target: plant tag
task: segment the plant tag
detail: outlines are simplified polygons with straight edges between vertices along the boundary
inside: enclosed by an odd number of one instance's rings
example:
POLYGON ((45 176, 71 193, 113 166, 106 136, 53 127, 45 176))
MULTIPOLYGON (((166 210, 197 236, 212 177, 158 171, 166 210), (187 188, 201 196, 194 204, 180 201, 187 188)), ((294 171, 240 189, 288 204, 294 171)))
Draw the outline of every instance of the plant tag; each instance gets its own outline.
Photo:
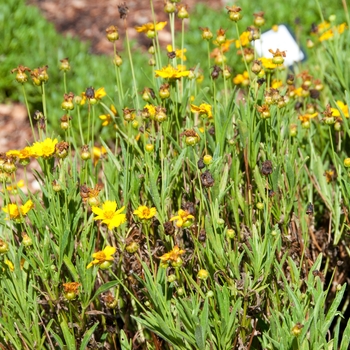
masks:
POLYGON ((269 48, 276 52, 276 48, 287 53, 284 61, 284 65, 288 66, 292 66, 296 62, 304 60, 306 56, 296 41, 294 37, 288 28, 284 25, 279 25, 276 31, 272 29, 268 31, 261 34, 261 39, 254 41, 254 46, 259 56, 262 57, 271 58, 273 55, 269 52, 269 48))

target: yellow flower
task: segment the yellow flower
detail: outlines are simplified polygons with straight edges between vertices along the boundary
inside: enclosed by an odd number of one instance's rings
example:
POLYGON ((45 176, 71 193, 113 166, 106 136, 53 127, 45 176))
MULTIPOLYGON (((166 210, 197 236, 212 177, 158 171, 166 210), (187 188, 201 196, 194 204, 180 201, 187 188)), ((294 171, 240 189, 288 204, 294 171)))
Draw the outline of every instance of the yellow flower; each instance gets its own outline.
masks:
POLYGON ((157 212, 155 207, 148 208, 147 206, 140 206, 135 210, 134 210, 133 214, 137 215, 139 218, 140 219, 150 219, 155 216, 157 212))
POLYGON ((150 31, 159 31, 163 29, 166 26, 167 22, 157 22, 155 26, 154 23, 149 22, 151 23, 147 23, 141 26, 136 26, 135 28, 137 32, 142 33, 146 33, 150 31))
POLYGON ((241 83, 244 87, 245 86, 249 85, 249 73, 246 71, 244 71, 243 74, 239 74, 233 78, 233 81, 235 85, 240 85, 241 83))
POLYGON ((188 60, 187 59, 185 55, 184 54, 186 53, 187 49, 184 48, 183 50, 179 49, 173 49, 172 45, 168 44, 170 45, 167 45, 167 51, 170 52, 175 52, 176 57, 182 59, 184 61, 188 60))
POLYGON ((7 220, 11 219, 19 221, 25 216, 26 216, 29 211, 34 207, 34 203, 30 200, 28 200, 24 205, 20 206, 16 204, 12 203, 8 204, 7 207, 1 209, 10 216, 10 217, 5 219, 7 220))
POLYGON ((11 272, 13 272, 15 268, 14 267, 13 263, 9 260, 6 258, 5 258, 4 262, 8 267, 11 272))
POLYGON ((250 34, 249 31, 245 31, 240 35, 239 40, 236 40, 235 45, 236 43, 236 48, 244 47, 248 46, 250 42, 249 39, 250 34))
POLYGON ((155 116, 156 112, 156 107, 154 105, 148 104, 143 108, 146 108, 147 109, 149 114, 151 118, 151 119, 155 116))
MULTIPOLYGON (((104 115, 100 115, 99 118, 103 121, 102 126, 106 126, 109 125, 112 120, 112 118, 111 114, 102 114, 104 115)), ((115 116, 117 115, 117 111, 115 107, 112 105, 111 104, 110 109, 114 115, 115 116)))
MULTIPOLYGON (((97 100, 101 100, 104 96, 108 95, 107 94, 104 87, 102 87, 94 91, 94 98, 97 100)), ((84 105, 86 102, 87 97, 86 96, 84 91, 83 93, 81 93, 82 98, 80 102, 80 105, 84 105)))
POLYGON ((179 208, 178 215, 171 218, 170 221, 172 221, 176 220, 176 226, 179 227, 188 227, 192 224, 192 220, 190 219, 194 219, 194 216, 192 215, 187 211, 180 209, 179 208))
POLYGON ((106 153, 107 153, 106 149, 102 146, 100 147, 94 146, 93 149, 93 161, 95 166, 99 160, 99 159, 103 158, 106 153))
POLYGON ((114 201, 107 201, 102 204, 102 209, 98 207, 94 206, 92 208, 93 213, 97 215, 94 219, 95 220, 101 220, 103 224, 106 224, 111 231, 114 228, 119 226, 126 221, 126 215, 121 213, 124 211, 125 207, 124 205, 121 209, 117 210, 117 203, 114 201))
POLYGON ((179 78, 188 76, 190 73, 190 71, 188 70, 184 70, 184 66, 178 66, 178 68, 175 68, 170 65, 166 66, 168 67, 164 67, 160 70, 157 70, 155 71, 156 75, 156 77, 161 77, 167 79, 179 79, 179 78))
POLYGON ((116 249, 115 247, 107 246, 102 250, 104 251, 99 251, 91 255, 94 259, 93 261, 88 264, 87 269, 91 268, 94 265, 101 265, 106 262, 111 262, 114 260, 113 255, 116 251, 116 249))
POLYGON ((200 116, 205 117, 205 115, 209 119, 213 118, 212 110, 212 106, 206 103, 203 103, 198 106, 191 104, 191 112, 195 113, 199 113, 200 116))
POLYGON ((326 31, 319 37, 319 41, 325 41, 330 39, 333 38, 334 34, 332 29, 330 29, 326 31))
POLYGON ((262 62, 263 67, 266 69, 274 69, 278 66, 271 61, 274 59, 270 58, 261 57, 261 58, 258 59, 262 62))
POLYGON ((185 253, 185 250, 180 249, 176 244, 173 249, 169 252, 160 257, 160 259, 162 262, 163 263, 172 262, 176 262, 180 256, 181 255, 185 253))
POLYGON ((317 111, 316 113, 310 114, 300 115, 298 118, 302 123, 307 122, 311 119, 316 117, 318 115, 317 111))
POLYGON ((56 152, 55 147, 58 142, 57 138, 53 140, 50 138, 46 138, 44 141, 40 142, 36 142, 32 145, 31 150, 32 156, 37 157, 42 157, 47 158, 51 156, 56 152))
POLYGON ((340 24, 340 25, 327 30, 319 37, 319 41, 323 41, 328 40, 334 37, 334 33, 337 32, 338 34, 342 34, 347 27, 346 23, 345 23, 340 24))
POLYGON ((343 103, 343 102, 338 100, 337 102, 336 100, 337 108, 331 108, 331 109, 333 116, 338 117, 342 116, 341 115, 340 110, 343 113, 346 118, 349 118, 349 110, 348 106, 343 103))
POLYGON ((21 180, 17 182, 18 183, 12 186, 11 185, 6 187, 7 190, 10 191, 15 191, 19 188, 25 187, 24 186, 24 180, 21 180))
POLYGON ((276 89, 280 88, 283 84, 281 80, 274 79, 272 82, 271 87, 275 89, 276 89))

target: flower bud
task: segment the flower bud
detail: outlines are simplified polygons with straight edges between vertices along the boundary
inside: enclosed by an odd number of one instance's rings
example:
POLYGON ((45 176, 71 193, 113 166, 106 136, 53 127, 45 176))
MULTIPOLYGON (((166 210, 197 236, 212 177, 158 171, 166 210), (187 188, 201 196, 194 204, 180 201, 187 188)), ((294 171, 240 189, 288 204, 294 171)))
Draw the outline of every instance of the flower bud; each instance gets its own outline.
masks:
POLYGON ((185 294, 185 292, 184 288, 181 287, 177 289, 177 293, 180 297, 181 296, 185 294))
POLYGON ((186 145, 191 146, 193 146, 198 143, 199 139, 198 136, 187 136, 185 139, 185 141, 186 145))
POLYGON ((335 121, 334 128, 336 131, 340 131, 342 129, 341 122, 337 121, 336 123, 335 121))
POLYGON ((259 60, 255 60, 253 63, 252 67, 251 69, 253 73, 257 75, 258 74, 261 72, 262 68, 262 62, 259 60))
POLYGON ((213 159, 211 155, 206 155, 203 157, 203 161, 205 165, 207 165, 211 164, 213 159))
POLYGON ((289 134, 291 137, 295 137, 296 136, 298 131, 298 127, 297 124, 291 124, 289 127, 289 134))
POLYGON ((349 168, 350 166, 350 158, 346 158, 345 160, 344 158, 344 167, 349 168))
POLYGON ((153 152, 154 148, 154 144, 146 144, 145 147, 146 152, 150 153, 153 152))
POLYGON ((127 248, 125 248, 128 253, 132 254, 138 251, 139 247, 140 247, 138 243, 134 241, 132 242, 125 247, 127 248))
POLYGON ((99 266, 100 269, 102 270, 106 270, 110 268, 112 266, 113 262, 111 261, 106 261, 102 262, 99 266))
POLYGON ((173 267, 181 267, 183 265, 183 261, 181 257, 179 257, 175 260, 177 261, 172 261, 171 264, 173 267))
POLYGON ((89 146, 87 145, 83 145, 81 151, 80 155, 81 155, 82 160, 87 160, 91 158, 91 153, 89 149, 89 146))
POLYGON ((299 322, 295 325, 294 325, 291 331, 294 336, 296 337, 300 335, 302 331, 302 329, 304 326, 300 323, 299 322))
POLYGON ((208 40, 212 39, 213 35, 211 31, 210 31, 208 27, 204 27, 206 28, 200 28, 202 31, 202 39, 207 40, 208 40))
POLYGON ((123 62, 121 56, 120 56, 117 54, 116 54, 113 61, 114 64, 119 67, 121 66, 123 62))
POLYGON ((0 254, 3 254, 8 252, 9 251, 9 247, 7 243, 1 239, 0 240, 0 254))
POLYGON ((176 275, 172 274, 168 276, 167 279, 168 282, 171 283, 175 282, 177 278, 176 279, 176 275))
POLYGON ((167 1, 164 7, 164 11, 167 13, 174 13, 176 11, 176 7, 175 4, 171 3, 172 2, 167 1))
POLYGON ((112 25, 113 26, 109 26, 106 30, 106 34, 107 38, 110 42, 113 42, 119 39, 119 35, 118 30, 116 26, 112 25))
POLYGON ((178 18, 182 19, 189 18, 189 14, 186 8, 186 6, 182 5, 180 5, 179 9, 178 7, 178 12, 177 14, 178 18))
POLYGON ((198 271, 197 278, 201 280, 206 280, 209 276, 209 272, 207 270, 203 269, 202 269, 198 271))
POLYGON ((62 188, 61 187, 61 186, 57 180, 53 180, 52 185, 52 189, 56 192, 60 192, 62 188))
POLYGON ((235 235, 236 235, 234 230, 232 229, 227 229, 226 233, 226 237, 229 239, 234 239, 235 235))
POLYGON ((256 204, 256 208, 259 210, 263 210, 264 208, 264 203, 260 202, 257 202, 256 204))
POLYGON ((59 69, 62 71, 66 72, 70 70, 71 68, 68 58, 63 58, 65 59, 60 60, 60 65, 59 69))
POLYGON ((32 245, 33 243, 32 239, 25 233, 22 233, 22 242, 23 246, 28 247, 32 245))

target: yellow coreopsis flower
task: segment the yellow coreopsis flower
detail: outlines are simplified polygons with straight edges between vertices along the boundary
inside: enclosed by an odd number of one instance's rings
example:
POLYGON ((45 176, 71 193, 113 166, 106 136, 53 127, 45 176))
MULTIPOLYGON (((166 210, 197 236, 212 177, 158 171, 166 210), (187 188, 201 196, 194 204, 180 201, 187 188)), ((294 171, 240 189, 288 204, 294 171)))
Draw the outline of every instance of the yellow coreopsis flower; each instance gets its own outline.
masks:
POLYGON ((274 59, 270 58, 261 57, 261 58, 258 59, 262 62, 262 64, 265 69, 269 69, 271 70, 276 68, 278 66, 271 61, 274 59))
POLYGON ((188 60, 187 59, 185 55, 185 54, 187 50, 187 49, 184 48, 183 50, 179 49, 173 49, 172 45, 168 44, 170 45, 167 45, 167 51, 170 52, 175 52, 176 57, 182 59, 184 61, 188 60))
POLYGON ((250 42, 249 39, 250 34, 249 31, 244 31, 240 36, 238 40, 236 40, 235 45, 236 43, 236 48, 244 47, 248 46, 250 42))
POLYGON ((235 85, 239 85, 248 86, 250 81, 249 80, 249 73, 246 71, 244 71, 243 74, 239 74, 237 75, 233 78, 233 82, 235 85))
POLYGON ((157 22, 155 26, 154 23, 150 22, 145 24, 141 26, 136 26, 135 28, 137 32, 142 33, 146 33, 150 31, 159 31, 163 29, 166 26, 167 22, 166 21, 164 22, 157 22))
POLYGON ((154 118, 156 114, 156 108, 155 106, 151 104, 146 104, 148 105, 145 105, 144 109, 147 109, 149 116, 151 119, 155 119, 154 118))
POLYGON ((195 113, 199 113, 199 115, 203 117, 207 117, 209 119, 213 118, 212 110, 212 106, 206 103, 203 103, 198 106, 191 104, 191 112, 195 113))
POLYGON ((11 272, 13 272, 15 268, 14 267, 13 263, 9 260, 6 258, 5 258, 4 262, 8 267, 11 272))
POLYGON ((23 188, 25 184, 24 181, 25 180, 20 180, 14 185, 10 185, 6 187, 7 191, 14 191, 14 192, 18 190, 19 188, 23 188))
POLYGON ((345 23, 340 24, 340 25, 330 29, 326 31, 319 37, 319 41, 323 41, 328 40, 334 37, 334 33, 342 34, 347 27, 346 23, 345 23))
POLYGON ((178 215, 171 218, 170 221, 176 221, 176 226, 179 227, 186 227, 184 228, 191 226, 193 222, 192 219, 194 219, 194 216, 189 213, 189 212, 179 208, 178 215))
POLYGON ((46 138, 44 141, 40 142, 36 142, 32 145, 31 150, 32 156, 37 157, 42 157, 47 158, 53 155, 56 151, 55 147, 58 142, 57 138, 53 140, 50 138, 46 138))
POLYGON ((168 67, 164 67, 160 70, 157 70, 155 71, 156 75, 156 77, 160 77, 166 79, 179 79, 179 78, 188 76, 190 73, 190 71, 189 70, 185 70, 184 66, 179 66, 176 68, 175 68, 170 65, 166 66, 168 67))
POLYGON ((94 265, 98 265, 103 269, 110 267, 114 259, 113 256, 116 251, 116 247, 107 246, 101 251, 99 251, 91 255, 94 259, 93 261, 88 264, 87 269, 91 268, 94 265))
POLYGON ((17 221, 21 221, 22 218, 27 215, 28 212, 34 207, 34 203, 30 200, 28 200, 25 204, 20 206, 16 204, 12 203, 8 204, 6 207, 2 208, 3 211, 9 215, 9 217, 5 219, 7 220, 12 219, 17 221))
POLYGON ((340 110, 346 118, 349 118, 349 110, 348 106, 343 103, 343 102, 338 100, 337 102, 336 100, 337 108, 331 108, 332 113, 334 117, 341 117, 341 115, 340 110))
MULTIPOLYGON (((99 117, 103 122, 102 121, 102 126, 108 126, 112 120, 112 118, 111 114, 104 114, 99 116, 99 117)), ((113 104, 112 106, 111 104, 110 109, 114 116, 118 115, 117 114, 117 111, 113 104)))
POLYGON ((133 214, 137 215, 139 218, 140 219, 146 219, 146 220, 150 219, 156 215, 157 211, 155 207, 148 208, 147 206, 140 206, 135 210, 134 210, 133 214))
POLYGON ((96 165, 98 161, 102 158, 107 154, 107 150, 102 146, 100 147, 94 146, 93 149, 93 161, 94 165, 96 165))
POLYGON ((318 115, 317 111, 316 113, 310 114, 301 115, 297 118, 303 123, 303 122, 307 122, 311 119, 314 118, 318 115))
POLYGON ((95 220, 101 220, 103 224, 106 224, 111 231, 114 228, 119 226, 126 221, 126 215, 121 213, 124 211, 125 207, 126 206, 124 206, 118 210, 117 209, 117 203, 114 201, 107 201, 102 204, 102 209, 98 207, 94 206, 92 208, 93 213, 97 215, 94 219, 95 220))
POLYGON ((185 253, 185 250, 181 249, 176 245, 175 245, 173 249, 170 252, 166 253, 160 257, 160 260, 163 262, 161 263, 173 262, 177 262, 178 258, 185 253))

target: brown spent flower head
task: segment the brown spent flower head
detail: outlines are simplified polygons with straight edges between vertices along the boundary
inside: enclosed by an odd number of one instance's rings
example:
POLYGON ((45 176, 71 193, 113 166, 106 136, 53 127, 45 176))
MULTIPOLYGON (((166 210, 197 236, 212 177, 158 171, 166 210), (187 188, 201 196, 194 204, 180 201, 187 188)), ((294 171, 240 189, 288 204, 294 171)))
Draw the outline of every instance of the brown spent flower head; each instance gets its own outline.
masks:
POLYGON ((220 72, 222 72, 222 70, 219 66, 215 65, 213 67, 213 72, 212 70, 211 76, 213 80, 217 79, 219 76, 220 72))
POLYGON ((31 72, 31 68, 30 70, 28 67, 21 65, 18 66, 18 67, 11 70, 11 73, 17 72, 16 77, 17 82, 18 82, 22 84, 27 81, 27 76, 25 72, 27 72, 25 71, 31 72))
POLYGON ((74 94, 71 92, 67 94, 65 92, 64 96, 64 100, 61 105, 61 107, 62 109, 67 111, 69 110, 73 110, 74 108, 74 102, 73 104, 74 94))
POLYGON ((174 234, 175 230, 173 223, 170 221, 168 221, 163 224, 165 234, 171 236, 174 234))
POLYGON ((271 49, 268 50, 273 56, 272 62, 277 65, 280 65, 284 63, 284 57, 286 57, 286 51, 281 51, 278 49, 275 50, 277 51, 274 51, 271 49))
POLYGON ((260 27, 264 25, 265 24, 264 13, 265 12, 261 11, 253 14, 254 18, 254 25, 258 27, 260 27))
POLYGON ((248 28, 247 26, 247 31, 249 32, 249 36, 248 37, 249 41, 254 41, 260 39, 260 31, 257 27, 253 26, 249 26, 248 28))
POLYGON ((272 173, 273 171, 273 165, 271 161, 269 160, 267 160, 263 162, 261 168, 261 173, 266 176, 272 173))
POLYGON ((178 4, 177 7, 178 13, 177 11, 178 18, 183 19, 188 18, 189 16, 189 14, 187 10, 188 8, 188 6, 184 4, 178 4))
POLYGON ((237 22, 242 18, 242 14, 240 13, 242 9, 240 7, 233 5, 235 6, 231 6, 233 7, 226 6, 226 8, 228 11, 229 17, 231 21, 237 22))
POLYGON ((58 142, 55 146, 56 154, 59 158, 64 158, 68 155, 69 143, 64 141, 60 141, 62 142, 58 142))
POLYGON ((269 118, 270 116, 270 109, 269 105, 265 104, 261 105, 263 106, 258 106, 256 107, 258 111, 261 115, 262 118, 265 119, 269 118))
POLYGON ((205 28, 200 27, 199 28, 202 32, 202 37, 204 40, 208 40, 212 39, 213 35, 211 31, 210 31, 208 27, 203 27, 205 28))
POLYGON ((48 65, 42 67, 36 68, 35 69, 31 71, 31 77, 33 81, 34 85, 35 85, 39 86, 48 81, 49 77, 47 73, 48 65))
POLYGON ((208 187, 212 187, 214 185, 215 181, 210 172, 208 171, 210 170, 206 170, 205 172, 200 175, 202 186, 208 188, 208 187))
POLYGON ((128 11, 129 13, 129 8, 127 6, 125 2, 118 5, 118 9, 119 13, 121 19, 126 19, 127 17, 128 11))
POLYGON ((64 292, 67 293, 69 292, 78 293, 78 289, 81 284, 77 282, 66 282, 68 283, 63 283, 64 292))
POLYGON ((68 56, 67 58, 64 58, 60 60, 61 63, 59 69, 62 71, 66 72, 70 70, 71 68, 69 61, 69 60, 68 56))
POLYGON ((113 25, 111 25, 105 30, 106 32, 107 39, 111 42, 113 42, 119 39, 119 35, 117 27, 113 25))

